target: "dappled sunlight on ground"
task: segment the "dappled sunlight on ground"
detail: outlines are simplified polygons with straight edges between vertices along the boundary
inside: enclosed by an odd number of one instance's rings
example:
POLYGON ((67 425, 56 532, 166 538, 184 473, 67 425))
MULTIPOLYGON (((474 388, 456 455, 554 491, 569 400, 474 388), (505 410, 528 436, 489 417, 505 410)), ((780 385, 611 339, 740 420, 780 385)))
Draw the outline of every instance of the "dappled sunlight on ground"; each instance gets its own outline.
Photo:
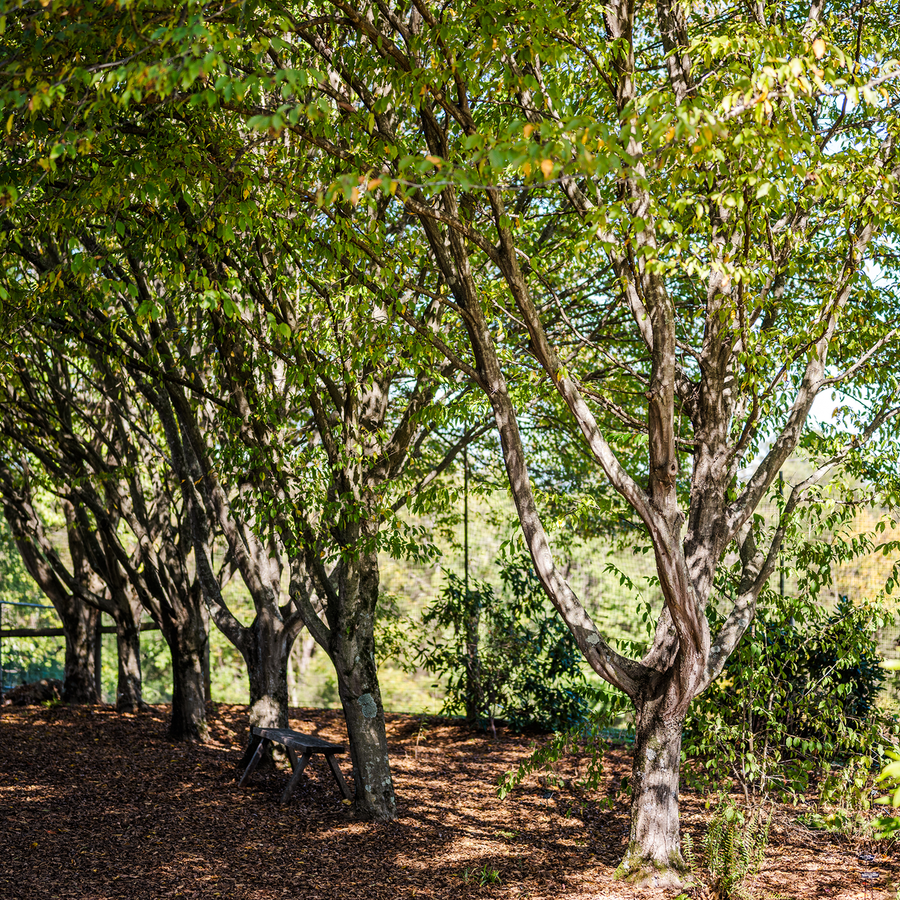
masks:
MULTIPOLYGON (((0 718, 0 898, 108 900, 227 897, 231 900, 357 900, 505 898, 528 900, 660 900, 667 894, 651 890, 637 892, 611 878, 627 837, 626 802, 620 797, 609 810, 600 802, 629 768, 627 752, 613 751, 606 766, 607 784, 598 794, 586 795, 571 786, 575 761, 562 761, 558 773, 562 786, 532 778, 503 802, 496 795, 497 778, 524 758, 534 739, 500 732, 497 740, 447 720, 395 715, 388 716, 389 741, 400 815, 396 823, 371 825, 352 819, 322 758, 315 757, 287 806, 277 805, 287 777, 284 770, 256 773, 246 788, 237 788, 234 768, 242 755, 247 726, 245 709, 221 706, 212 722, 210 743, 200 747, 176 746, 165 739, 165 708, 155 708, 145 715, 120 716, 108 707, 4 709, 0 718)), ((875 900, 892 900, 900 869, 896 857, 859 859, 861 844, 812 832, 796 825, 791 810, 777 815, 765 868, 753 885, 757 898, 863 899, 862 871, 876 871, 875 900)), ((293 710, 291 727, 339 743, 347 739, 338 711, 293 710)), ((688 793, 683 802, 684 820, 699 845, 705 813, 701 797, 688 793)), ((349 755, 338 758, 349 782, 349 755)))

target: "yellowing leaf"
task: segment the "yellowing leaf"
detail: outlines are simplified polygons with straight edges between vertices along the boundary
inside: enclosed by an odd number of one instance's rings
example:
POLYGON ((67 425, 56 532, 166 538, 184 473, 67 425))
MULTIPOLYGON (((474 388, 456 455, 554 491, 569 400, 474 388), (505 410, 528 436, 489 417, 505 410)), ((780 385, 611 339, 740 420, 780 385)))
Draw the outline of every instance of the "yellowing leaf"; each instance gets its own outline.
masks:
POLYGON ((376 178, 369 181, 367 186, 367 190, 373 190, 380 186, 382 182, 381 178, 376 178))
POLYGON ((826 51, 826 46, 825 42, 822 38, 818 38, 813 42, 812 49, 816 59, 821 59, 824 55, 826 51))
POLYGON ((436 167, 440 168, 443 162, 443 160, 439 157, 433 156, 428 154, 425 158, 428 162, 432 163, 436 167))
POLYGON ((523 129, 523 133, 526 139, 530 138, 535 129, 534 125, 528 122, 523 129))
POLYGON ((550 179, 553 173, 554 168, 554 164, 552 160, 546 159, 541 161, 540 168, 545 180, 550 179))
POLYGON ((670 142, 674 139, 675 135, 675 127, 673 126, 667 130, 665 137, 666 142, 670 142))

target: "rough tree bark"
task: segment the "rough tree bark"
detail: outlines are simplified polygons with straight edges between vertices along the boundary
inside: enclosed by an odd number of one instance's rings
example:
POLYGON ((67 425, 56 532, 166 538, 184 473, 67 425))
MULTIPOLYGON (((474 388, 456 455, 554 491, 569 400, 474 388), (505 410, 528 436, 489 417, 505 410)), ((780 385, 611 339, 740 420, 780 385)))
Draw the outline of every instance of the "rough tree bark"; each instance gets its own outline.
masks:
POLYGON ((117 649, 117 678, 116 707, 118 711, 135 713, 148 708, 142 697, 142 680, 140 630, 140 609, 128 622, 122 617, 115 620, 117 649))
POLYGON ((651 881, 660 886, 679 882, 666 873, 682 870, 684 864, 681 852, 679 820, 679 778, 683 719, 668 710, 664 697, 637 702, 635 728, 636 735, 632 772, 632 793, 629 843, 617 873, 626 877, 649 868, 656 868, 657 872, 648 874, 651 881))
POLYGON ((338 677, 339 693, 347 725, 356 791, 354 801, 355 809, 360 816, 379 821, 391 821, 396 818, 396 804, 387 748, 384 713, 375 658, 374 626, 379 587, 379 572, 377 554, 369 552, 342 566, 338 588, 342 603, 331 625, 328 651, 338 677))
POLYGON ((656 886, 678 886, 685 866, 681 851, 679 802, 682 729, 688 705, 698 691, 694 688, 683 693, 683 674, 676 665, 661 673, 646 673, 639 681, 638 693, 631 696, 635 711, 635 739, 632 774, 629 842, 616 876, 642 883, 646 881, 656 886))
POLYGON ((53 605, 62 622, 65 644, 64 684, 62 698, 66 703, 81 704, 94 704, 102 701, 97 688, 97 669, 99 661, 97 654, 97 633, 100 626, 100 613, 72 595, 57 598, 53 605))
MULTIPOLYGON (((249 726, 289 728, 289 688, 288 669, 294 629, 285 629, 283 620, 271 615, 271 610, 264 607, 259 610, 250 627, 242 629, 232 640, 241 652, 247 667, 249 694, 249 726)), ((269 743, 259 765, 265 767, 273 765, 275 748, 269 743)), ((250 755, 255 746, 248 740, 245 754, 238 765, 241 770, 249 763, 250 755)), ((217 621, 225 617, 215 600, 209 605, 217 621)), ((222 629, 227 636, 236 632, 229 622, 222 629)))
POLYGON ((273 627, 267 616, 257 616, 248 641, 247 661, 250 698, 250 715, 251 725, 283 728, 288 726, 288 708, 287 667, 290 654, 290 645, 282 627, 273 627))
POLYGON ((160 618, 160 626, 170 651, 172 664, 173 687, 171 716, 167 734, 171 740, 189 742, 205 742, 208 737, 208 727, 206 715, 206 683, 203 664, 208 638, 207 613, 197 590, 190 598, 184 598, 178 611, 170 609, 160 618))

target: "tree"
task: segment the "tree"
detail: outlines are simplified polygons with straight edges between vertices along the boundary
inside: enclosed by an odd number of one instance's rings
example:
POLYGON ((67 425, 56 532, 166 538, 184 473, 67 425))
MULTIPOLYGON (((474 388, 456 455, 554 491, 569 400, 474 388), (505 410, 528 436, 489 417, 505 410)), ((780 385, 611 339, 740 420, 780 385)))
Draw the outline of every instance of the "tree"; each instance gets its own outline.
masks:
MULTIPOLYGON (((25 569, 53 606, 62 623, 65 643, 64 676, 62 697, 68 703, 97 703, 101 700, 97 687, 97 642, 100 619, 98 610, 88 605, 76 591, 68 590, 43 560, 37 547, 46 538, 26 484, 17 489, 8 469, 4 467, 0 469, 0 494, 2 498, 4 518, 9 527, 25 569)), ((70 545, 76 538, 70 534, 70 545)))
MULTIPOLYGON (((265 543, 285 554, 291 578, 287 601, 279 607, 275 591, 256 621, 272 630, 280 620, 291 640, 303 623, 334 664, 347 725, 356 786, 355 806, 362 816, 389 821, 396 813, 374 652, 375 611, 378 598, 378 553, 417 554, 419 534, 407 532, 395 513, 415 494, 417 504, 428 503, 427 488, 452 461, 469 436, 455 437, 442 447, 429 447, 440 421, 434 415, 434 398, 441 386, 441 370, 389 352, 387 319, 356 314, 360 302, 356 286, 282 262, 280 272, 268 262, 276 258, 261 227, 248 254, 240 258, 241 249, 189 242, 201 259, 200 270, 216 300, 199 319, 213 351, 213 376, 229 400, 207 406, 212 421, 202 429, 195 427, 190 393, 168 383, 183 453, 183 488, 191 508, 215 511, 241 574, 260 554, 242 551, 237 539, 253 547, 265 543), (220 514, 229 482, 246 512, 245 524, 229 531, 220 514)), ((208 538, 195 515, 195 555, 212 615, 225 633, 240 636, 215 581, 207 553, 208 538)), ((279 651, 259 660, 266 698, 277 700, 279 724, 286 724, 286 664, 291 641, 279 637, 279 651)), ((168 297, 159 308, 170 332, 186 328, 168 297)), ((173 374, 187 354, 164 352, 173 374)), ((165 347, 162 330, 150 326, 154 348, 165 347)), ((187 215, 183 227, 196 233, 196 223, 187 215)), ((251 668, 251 643, 241 648, 251 668)), ((258 648, 274 648, 259 638, 258 648)))
MULTIPOLYGON (((191 286, 178 278, 167 283, 149 263, 131 256, 126 269, 115 261, 117 253, 92 234, 93 220, 86 218, 81 235, 56 254, 52 277, 61 276, 68 297, 76 297, 86 317, 77 323, 68 322, 55 293, 42 310, 54 330, 65 334, 73 349, 86 342, 111 385, 109 418, 114 422, 136 405, 135 390, 153 409, 159 425, 119 431, 135 434, 139 445, 156 429, 164 433, 171 467, 184 499, 198 578, 215 621, 240 650, 249 668, 252 724, 279 728, 287 725, 286 664, 292 641, 305 622, 336 664, 344 688, 355 767, 361 782, 374 785, 356 796, 361 813, 379 818, 393 817, 392 790, 382 791, 376 786, 390 783, 383 718, 374 667, 374 606, 377 600, 377 554, 380 540, 397 552, 414 552, 418 534, 406 536, 394 513, 409 500, 406 485, 426 485, 448 466, 467 438, 455 439, 424 462, 409 463, 429 446, 437 422, 429 411, 441 379, 428 368, 408 380, 409 360, 390 358, 374 365, 369 350, 373 329, 351 324, 354 298, 342 296, 340 283, 328 284, 326 302, 318 313, 310 305, 271 305, 265 295, 244 315, 231 281, 211 269, 211 255, 225 251, 209 242, 189 244, 188 262, 230 313, 201 307, 195 318, 181 318, 172 299, 191 286), (240 572, 258 612, 250 626, 242 626, 222 597, 222 577, 213 570, 214 538, 220 533, 227 550, 224 569, 240 572), (290 347, 275 316, 312 323, 316 342, 290 347), (328 347, 315 328, 317 320, 334 330, 339 353, 348 348, 357 358, 346 371, 347 357, 328 360, 328 347), (100 261, 105 293, 87 288, 97 273, 82 271, 87 253, 100 261), (291 566, 290 594, 281 599, 282 552, 291 566), (151 312, 135 311, 126 284, 139 295, 151 312), (380 480, 396 495, 389 500, 377 495, 380 480), (368 508, 362 517, 354 506, 362 493, 368 508), (393 520, 383 539, 377 537, 383 519, 393 520), (325 462, 325 482, 316 485, 317 469, 325 462), (361 556, 368 573, 353 572, 361 556), (134 387, 126 390, 122 377, 126 372, 134 387)), ((9 250, 28 262, 37 280, 48 275, 21 229, 10 236, 9 250)), ((266 265, 259 231, 245 266, 266 265)), ((138 445, 130 451, 146 456, 132 467, 144 471, 158 451, 138 445)), ((147 223, 140 218, 127 228, 147 246, 147 223)), ((184 230, 196 229, 190 209, 177 221, 184 230)), ((11 290, 19 293, 32 276, 19 276, 11 290)), ((242 277, 251 284, 256 276, 252 269, 242 277)), ((126 571, 140 582, 140 569, 126 571)))
POLYGON ((101 361, 99 368, 57 335, 49 337, 43 329, 31 327, 29 356, 17 355, 17 378, 7 378, 0 408, 0 429, 19 453, 20 465, 3 467, 0 477, 7 513, 16 523, 24 558, 45 590, 76 596, 79 601, 110 615, 116 624, 119 661, 117 707, 134 711, 141 708, 140 623, 142 605, 159 626, 172 654, 173 698, 169 735, 176 740, 203 740, 206 732, 204 657, 207 631, 199 585, 187 562, 191 546, 182 514, 173 501, 179 495, 159 465, 152 425, 123 393, 121 383, 101 361), (50 543, 31 497, 29 464, 38 472, 48 490, 57 495, 65 512, 71 561, 68 565, 50 543))
MULTIPOLYGON (((680 867, 677 800, 682 722, 689 703, 715 679, 753 617, 757 598, 774 569, 784 529, 806 491, 898 412, 895 383, 877 378, 872 362, 897 356, 891 297, 875 290, 861 265, 893 227, 891 201, 897 169, 891 99, 872 96, 853 115, 832 106, 825 78, 843 88, 839 76, 813 62, 828 54, 841 63, 840 36, 840 28, 811 17, 792 23, 787 9, 775 40, 761 11, 729 18, 704 36, 676 5, 659 4, 653 19, 626 5, 612 4, 604 16, 606 39, 565 33, 556 40, 583 47, 584 66, 594 57, 609 94, 585 128, 576 116, 565 67, 546 66, 554 47, 510 52, 506 62, 513 83, 506 98, 544 147, 544 175, 555 174, 565 202, 554 205, 605 277, 584 293, 583 304, 560 312, 554 294, 575 273, 520 226, 500 187, 487 186, 484 230, 464 209, 451 186, 427 206, 412 195, 405 208, 419 217, 474 349, 471 375, 491 398, 514 498, 539 578, 596 671, 632 698, 636 719, 631 838, 621 871, 628 876, 666 878, 664 870, 680 867), (503 308, 516 317, 545 381, 565 402, 598 466, 636 513, 652 543, 665 604, 650 651, 640 661, 624 658, 601 637, 557 567, 532 492, 516 409, 507 386, 516 370, 498 351, 497 323, 471 259, 473 253, 493 264, 503 308), (820 442, 802 431, 816 395, 829 386, 854 383, 874 410, 852 438, 831 433, 820 442), (781 466, 802 442, 819 457, 815 475, 794 487, 774 533, 764 534, 751 517, 781 466), (714 576, 727 549, 737 543, 743 567, 730 609, 717 633, 711 633, 704 610, 714 598, 714 576), (646 465, 626 472, 608 436, 604 412, 647 433, 646 465), (637 40, 652 33, 666 49, 670 84, 641 90, 637 40), (619 308, 633 313, 632 345, 603 341, 605 317, 619 308), (580 144, 615 147, 616 158, 604 161, 610 175, 584 163, 580 144), (865 310, 873 311, 864 331, 843 332, 838 323, 865 310), (767 62, 760 70, 739 49, 750 34, 767 62), (688 460, 691 474, 679 492, 679 475, 688 460), (646 398, 645 417, 635 416, 636 398, 646 398), (569 142, 551 144, 559 129, 568 130, 569 142), (609 123, 594 145, 596 119, 609 123), (775 160, 791 158, 787 174, 775 160)), ((443 163, 461 168, 459 146, 444 127, 425 125, 421 143, 443 163)), ((459 100, 453 106, 465 131, 465 110, 459 100)), ((470 139, 483 133, 472 121, 470 139)))
MULTIPOLYGON (((229 129, 201 136, 195 111, 171 121, 150 106, 129 127, 141 161, 141 180, 131 180, 132 148, 103 144, 103 173, 113 192, 98 196, 93 159, 77 159, 50 192, 37 184, 44 220, 53 222, 55 264, 50 272, 35 264, 31 242, 45 242, 30 199, 18 202, 9 233, 10 252, 28 259, 44 279, 28 296, 55 327, 104 351, 134 381, 158 415, 191 524, 197 570, 212 616, 247 660, 256 725, 287 725, 285 666, 293 637, 304 623, 335 664, 347 719, 361 813, 391 819, 395 813, 374 657, 374 613, 378 595, 377 553, 384 547, 396 553, 419 553, 419 533, 408 533, 395 514, 412 496, 422 505, 469 436, 434 439, 448 413, 435 414, 438 393, 446 406, 459 388, 447 383, 430 350, 395 355, 389 343, 394 317, 360 306, 360 289, 378 299, 381 289, 345 275, 361 262, 343 246, 336 258, 320 257, 318 271, 306 269, 306 241, 328 253, 314 222, 282 221, 276 215, 225 220, 222 230, 206 228, 203 205, 210 199, 239 214, 251 189, 218 171, 220 157, 240 151, 229 129), (229 562, 249 586, 259 615, 247 629, 229 612, 211 562, 212 539, 218 529, 228 546, 229 562), (188 193, 159 211, 152 203, 175 182, 208 182, 209 195, 188 193), (290 592, 281 600, 282 551, 290 568, 290 592), (66 312, 76 296, 82 318, 76 324, 66 312), (159 145, 178 148, 178 163, 159 145), (150 146, 150 131, 162 140, 150 146), (234 241, 235 226, 245 239, 234 241)), ((259 180, 266 177, 264 162, 253 156, 240 175, 259 180)), ((9 292, 22 293, 12 278, 9 292)))
MULTIPOLYGON (((594 670, 630 697, 637 715, 631 834, 622 874, 666 880, 680 867, 678 776, 682 722, 691 700, 716 678, 754 616, 757 598, 774 569, 785 529, 809 490, 897 414, 895 309, 896 37, 888 4, 752 4, 730 10, 679 2, 504 6, 484 1, 439 8, 426 3, 365 5, 323 1, 300 7, 262 4, 230 14, 188 3, 154 18, 136 3, 127 17, 104 13, 118 41, 61 75, 56 49, 23 77, 23 60, 35 47, 28 19, 17 20, 17 84, 6 87, 19 119, 52 118, 56 132, 32 133, 30 149, 50 171, 102 140, 121 111, 139 105, 205 112, 205 121, 233 131, 235 152, 218 170, 235 174, 224 226, 241 220, 243 164, 256 158, 266 198, 291 221, 327 237, 347 280, 369 288, 391 322, 406 322, 418 347, 436 347, 482 391, 493 413, 524 536, 542 585, 594 670), (556 400, 581 433, 584 449, 653 545, 664 605, 649 652, 640 661, 622 656, 599 633, 557 566, 531 483, 519 419, 525 395, 556 400), (814 474, 793 486, 778 523, 768 531, 753 515, 786 459, 799 448, 816 458, 814 474), (861 412, 817 433, 805 428, 815 398, 831 388, 855 399, 861 412), (741 573, 732 596, 718 596, 715 576, 727 551, 739 552, 741 573), (704 610, 727 599, 723 626, 711 633, 704 610), (458 326, 436 335, 431 309, 458 326)), ((305 265, 319 265, 321 241, 305 244, 305 265)), ((66 27, 53 32, 61 49, 81 40, 66 27)))

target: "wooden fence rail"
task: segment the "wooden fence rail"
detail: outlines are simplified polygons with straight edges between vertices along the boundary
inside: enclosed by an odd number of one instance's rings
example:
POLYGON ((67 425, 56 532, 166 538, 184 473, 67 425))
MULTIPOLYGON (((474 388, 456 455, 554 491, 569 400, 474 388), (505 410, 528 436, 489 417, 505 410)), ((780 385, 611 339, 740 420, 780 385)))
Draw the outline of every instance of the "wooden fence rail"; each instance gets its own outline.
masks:
MULTIPOLYGON (((7 637, 60 637, 64 636, 64 630, 61 628, 12 628, 8 629, 0 629, 0 639, 7 637)), ((141 632, 159 630, 159 626, 155 623, 150 622, 141 624, 141 632)), ((98 630, 100 634, 115 634, 117 629, 113 626, 104 626, 98 630)))

